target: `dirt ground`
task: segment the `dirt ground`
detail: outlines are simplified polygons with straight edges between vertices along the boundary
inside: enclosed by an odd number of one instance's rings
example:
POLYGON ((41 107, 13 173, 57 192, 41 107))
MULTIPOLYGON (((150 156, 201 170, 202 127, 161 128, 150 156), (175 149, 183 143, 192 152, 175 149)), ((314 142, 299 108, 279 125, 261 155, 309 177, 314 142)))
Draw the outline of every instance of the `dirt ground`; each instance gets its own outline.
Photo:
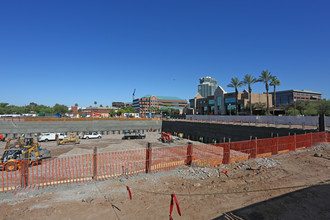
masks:
MULTIPOLYGON (((67 185, 63 185, 36 190, 28 189, 24 191, 3 193, 0 194, 0 219, 142 219, 169 219, 171 193, 176 194, 182 213, 179 217, 175 204, 172 215, 173 219, 330 219, 330 145, 323 144, 307 150, 274 156, 264 159, 255 159, 238 163, 234 163, 213 168, 191 167, 184 167, 168 172, 149 174, 141 174, 137 176, 112 179, 94 183, 93 182, 67 185), (132 193, 132 200, 129 199, 127 185, 132 193), (223 171, 229 171, 225 175, 223 171), (317 158, 314 153, 318 153, 317 158)), ((153 141, 155 147, 164 145, 156 139, 160 135, 152 132, 146 140, 120 140, 122 135, 105 136, 99 140, 83 140, 80 145, 57 146, 55 142, 41 143, 42 147, 51 148, 53 156, 59 156, 91 152, 93 146, 98 146, 100 152, 113 150, 114 151, 132 149, 145 147, 147 142, 153 141)), ((177 144, 186 144, 188 140, 180 140, 177 144)))
MULTIPOLYGON (((57 145, 56 141, 42 142, 39 143, 41 148, 45 148, 51 151, 52 157, 64 157, 78 155, 93 153, 93 148, 97 147, 98 152, 102 153, 107 152, 132 150, 137 149, 146 148, 147 143, 151 143, 153 148, 156 147, 161 147, 182 146, 187 145, 189 141, 196 145, 203 145, 202 143, 189 140, 186 139, 174 140, 173 143, 163 143, 158 139, 162 136, 157 132, 146 132, 146 139, 126 140, 122 140, 123 134, 117 134, 103 135, 101 139, 81 139, 80 144, 62 145, 57 145)), ((5 142, 0 142, 0 154, 2 154, 6 144, 5 142)))

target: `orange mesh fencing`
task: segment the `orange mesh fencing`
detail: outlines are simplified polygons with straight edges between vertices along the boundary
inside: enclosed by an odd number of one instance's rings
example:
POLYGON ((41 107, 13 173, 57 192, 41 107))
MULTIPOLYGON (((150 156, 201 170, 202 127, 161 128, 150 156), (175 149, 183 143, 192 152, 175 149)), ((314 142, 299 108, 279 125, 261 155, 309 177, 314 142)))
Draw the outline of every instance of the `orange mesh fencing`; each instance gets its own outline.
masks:
POLYGON ((258 139, 257 142, 257 157, 264 157, 272 155, 273 150, 275 152, 277 151, 277 149, 275 149, 275 139, 273 138, 271 139, 258 139))
POLYGON ((168 171, 185 165, 194 166, 216 166, 222 164, 250 159, 270 156, 311 147, 317 144, 329 141, 330 135, 325 132, 314 133, 273 138, 216 144, 180 146, 163 148, 151 148, 147 155, 147 149, 139 149, 127 151, 99 153, 47 159, 40 161, 21 161, 17 163, 9 164, 2 164, 0 187, 0 191, 5 192, 11 190, 19 191, 29 189, 37 189, 50 186, 54 187, 76 183, 84 183, 92 180, 99 181, 105 180, 111 178, 125 178, 142 173, 150 172, 151 173, 168 171))
POLYGON ((326 136, 326 132, 319 132, 315 133, 311 133, 311 144, 312 146, 322 143, 327 142, 326 136))

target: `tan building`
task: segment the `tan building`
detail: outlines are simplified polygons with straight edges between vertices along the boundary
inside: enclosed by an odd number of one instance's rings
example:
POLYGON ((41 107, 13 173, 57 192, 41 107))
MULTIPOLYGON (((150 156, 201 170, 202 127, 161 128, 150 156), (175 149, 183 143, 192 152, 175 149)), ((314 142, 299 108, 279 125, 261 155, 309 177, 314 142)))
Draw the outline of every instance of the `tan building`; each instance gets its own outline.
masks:
MULTIPOLYGON (((215 92, 214 96, 209 96, 205 98, 198 94, 196 95, 194 99, 190 99, 190 108, 194 108, 194 114, 209 115, 223 115, 228 114, 235 112, 236 106, 236 93, 226 93, 222 87, 218 86, 215 92)), ((244 91, 238 93, 238 110, 239 114, 246 114, 249 112, 244 109, 249 107, 249 94, 246 90, 242 90, 244 91)), ((266 107, 267 99, 267 94, 259 93, 251 93, 251 98, 252 104, 260 103, 266 107)), ((272 96, 273 95, 269 94, 269 107, 272 108, 272 96)))

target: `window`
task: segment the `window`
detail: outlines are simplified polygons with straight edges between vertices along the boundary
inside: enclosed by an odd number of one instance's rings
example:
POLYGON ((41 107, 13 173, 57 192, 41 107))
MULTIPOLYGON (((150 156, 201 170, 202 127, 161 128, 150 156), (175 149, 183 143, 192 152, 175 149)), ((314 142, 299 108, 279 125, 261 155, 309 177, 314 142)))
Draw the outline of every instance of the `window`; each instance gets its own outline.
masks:
POLYGON ((221 97, 219 95, 217 98, 217 106, 219 106, 220 108, 221 104, 221 97))
POLYGON ((236 98, 225 98, 225 104, 235 104, 236 102, 236 98))
POLYGON ((191 100, 190 103, 190 107, 193 108, 194 108, 194 100, 191 100))

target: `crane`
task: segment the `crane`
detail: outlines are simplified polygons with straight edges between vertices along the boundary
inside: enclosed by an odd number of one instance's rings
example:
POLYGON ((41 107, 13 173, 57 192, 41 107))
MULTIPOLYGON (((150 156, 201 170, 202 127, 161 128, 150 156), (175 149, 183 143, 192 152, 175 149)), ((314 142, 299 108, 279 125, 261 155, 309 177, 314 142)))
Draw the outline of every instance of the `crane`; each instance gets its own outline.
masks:
POLYGON ((134 89, 133 94, 133 101, 135 98, 135 93, 136 89, 134 89))

